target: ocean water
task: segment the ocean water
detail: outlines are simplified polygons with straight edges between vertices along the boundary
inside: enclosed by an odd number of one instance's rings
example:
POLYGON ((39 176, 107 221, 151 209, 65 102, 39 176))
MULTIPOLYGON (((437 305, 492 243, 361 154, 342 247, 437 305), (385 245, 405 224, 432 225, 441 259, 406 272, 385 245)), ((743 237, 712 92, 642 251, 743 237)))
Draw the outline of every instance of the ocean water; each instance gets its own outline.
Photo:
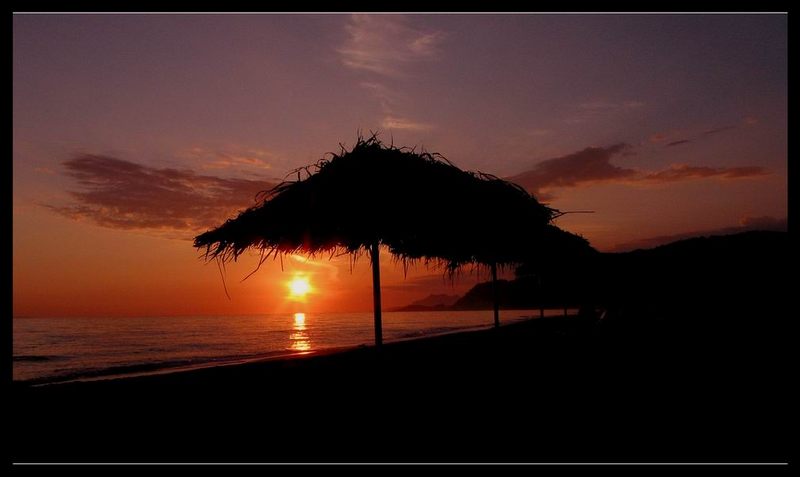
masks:
MULTIPOLYGON (((15 318, 13 322, 13 380, 38 383, 118 377, 128 375, 144 374, 247 360, 308 353, 325 349, 374 344, 373 313, 294 313, 283 315, 263 315, 196 317, 67 318, 15 318)), ((489 328, 493 322, 492 311, 437 311, 433 312, 383 312, 383 339, 388 342, 467 330, 489 328)), ((501 322, 506 324, 539 316, 539 310, 501 310, 501 322)), ((563 314, 563 310, 545 310, 545 315, 563 314)))

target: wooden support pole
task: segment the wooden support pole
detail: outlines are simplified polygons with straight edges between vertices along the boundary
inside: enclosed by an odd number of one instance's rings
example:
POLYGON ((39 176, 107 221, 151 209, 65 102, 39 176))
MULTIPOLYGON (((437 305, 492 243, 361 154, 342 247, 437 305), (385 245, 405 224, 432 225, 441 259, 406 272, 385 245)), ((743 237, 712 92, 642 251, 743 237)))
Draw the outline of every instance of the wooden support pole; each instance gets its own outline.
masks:
POLYGON ((373 295, 374 317, 375 344, 377 348, 382 346, 382 327, 381 304, 380 274, 379 251, 379 244, 376 240, 371 246, 371 257, 373 277, 373 295))
POLYGON ((499 295, 497 283, 497 270, 496 263, 492 263, 491 267, 492 277, 493 306, 494 318, 494 324, 495 328, 499 327, 499 295))

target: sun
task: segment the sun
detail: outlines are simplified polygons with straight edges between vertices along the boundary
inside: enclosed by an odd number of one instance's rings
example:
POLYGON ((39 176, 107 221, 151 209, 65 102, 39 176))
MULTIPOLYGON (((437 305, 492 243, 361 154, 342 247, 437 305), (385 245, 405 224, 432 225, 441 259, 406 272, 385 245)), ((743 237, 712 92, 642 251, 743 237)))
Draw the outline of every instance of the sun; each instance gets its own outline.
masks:
POLYGON ((291 280, 288 284, 289 289, 291 298, 304 298, 311 290, 311 286, 309 281, 307 277, 302 277, 298 276, 291 280))

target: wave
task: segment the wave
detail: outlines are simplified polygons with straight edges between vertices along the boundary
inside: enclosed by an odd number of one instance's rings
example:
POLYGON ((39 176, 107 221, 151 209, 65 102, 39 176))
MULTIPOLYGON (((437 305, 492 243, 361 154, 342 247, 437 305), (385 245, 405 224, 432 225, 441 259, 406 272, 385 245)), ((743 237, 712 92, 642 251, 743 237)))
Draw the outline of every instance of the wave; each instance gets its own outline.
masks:
POLYGON ((41 385, 62 383, 78 381, 88 381, 100 379, 109 379, 129 377, 203 367, 210 365, 219 365, 229 363, 234 363, 279 357, 300 356, 308 353, 282 350, 264 353, 245 355, 236 355, 192 358, 168 360, 95 368, 83 368, 79 370, 66 371, 59 374, 17 381, 22 384, 31 385, 41 385))

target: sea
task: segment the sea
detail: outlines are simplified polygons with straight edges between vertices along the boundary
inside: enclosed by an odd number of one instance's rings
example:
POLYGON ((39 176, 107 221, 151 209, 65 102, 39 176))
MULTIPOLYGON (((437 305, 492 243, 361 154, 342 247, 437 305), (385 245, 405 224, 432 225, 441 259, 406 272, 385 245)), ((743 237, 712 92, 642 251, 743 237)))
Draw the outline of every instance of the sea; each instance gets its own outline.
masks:
MULTIPOLYGON (((257 360, 306 355, 318 351, 374 345, 373 314, 369 313, 304 313, 222 316, 108 317, 62 317, 15 317, 13 321, 13 380, 35 384, 104 379, 170 372, 201 367, 224 365, 257 360)), ((383 342, 413 339, 455 332, 490 328, 494 324, 491 310, 477 311, 383 312, 383 342)), ((541 316, 537 310, 501 310, 501 324, 508 324, 541 316)), ((563 315, 564 310, 545 310, 545 315, 563 315)))

